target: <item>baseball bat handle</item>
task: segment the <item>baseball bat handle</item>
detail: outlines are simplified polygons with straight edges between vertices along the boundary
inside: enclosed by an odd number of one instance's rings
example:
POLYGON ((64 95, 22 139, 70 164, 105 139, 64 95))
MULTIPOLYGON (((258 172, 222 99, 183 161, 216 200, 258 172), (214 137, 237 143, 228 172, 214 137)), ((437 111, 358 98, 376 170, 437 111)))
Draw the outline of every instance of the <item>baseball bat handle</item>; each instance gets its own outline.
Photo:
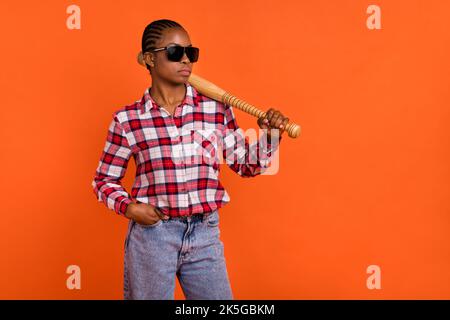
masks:
MULTIPOLYGON (((227 92, 225 92, 222 99, 222 102, 235 107, 257 118, 265 117, 267 113, 263 111, 243 100, 242 100, 227 92)), ((300 134, 301 129, 299 125, 295 124, 296 123, 289 122, 286 126, 285 130, 291 138, 297 138, 300 134)))

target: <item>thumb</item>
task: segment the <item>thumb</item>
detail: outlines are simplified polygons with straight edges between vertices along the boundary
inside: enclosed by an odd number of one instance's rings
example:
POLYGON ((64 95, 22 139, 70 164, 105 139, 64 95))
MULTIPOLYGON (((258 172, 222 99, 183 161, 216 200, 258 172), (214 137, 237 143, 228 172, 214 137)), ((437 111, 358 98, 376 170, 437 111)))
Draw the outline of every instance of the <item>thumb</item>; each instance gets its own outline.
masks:
POLYGON ((155 212, 157 213, 160 218, 160 219, 164 220, 168 220, 169 218, 169 216, 164 215, 158 208, 154 207, 155 212))
POLYGON ((258 126, 262 129, 268 129, 269 127, 269 125, 264 122, 264 119, 266 118, 259 118, 257 122, 258 126))

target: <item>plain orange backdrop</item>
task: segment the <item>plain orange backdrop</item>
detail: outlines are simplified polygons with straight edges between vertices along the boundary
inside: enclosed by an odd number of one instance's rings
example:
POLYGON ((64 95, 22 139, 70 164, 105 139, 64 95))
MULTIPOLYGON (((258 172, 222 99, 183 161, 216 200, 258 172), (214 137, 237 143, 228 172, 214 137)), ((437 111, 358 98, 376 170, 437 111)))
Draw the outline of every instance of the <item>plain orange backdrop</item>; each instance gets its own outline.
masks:
MULTIPOLYGON (((91 186, 113 111, 140 98, 152 81, 146 70, 135 62, 144 28, 151 21, 164 18, 175 20, 188 30, 193 44, 200 47, 200 60, 194 66, 194 72, 265 111, 274 106, 302 127, 301 137, 292 140, 286 133, 279 149, 279 174, 243 179, 222 164, 221 179, 232 201, 220 210, 221 232, 232 287, 236 299, 450 299, 450 42, 449 1, 366 1, 358 0, 324 1, 212 0, 170 1, 6 1, 0 3, 1 59, 1 125, 2 211, 0 227, 0 299, 122 299, 123 269, 123 244, 128 221, 96 201, 91 186), (66 267, 73 264, 81 267, 81 290, 66 289, 66 267), (368 30, 366 8, 371 4, 380 5, 382 30, 368 30), (81 30, 68 30, 66 8, 73 3, 81 7, 81 30), (368 265, 381 267, 381 290, 369 290, 366 286, 368 265)), ((238 124, 243 128, 257 128, 256 119, 236 109, 238 124)), ((134 178, 135 163, 131 161, 123 184, 129 189, 134 178)), ((176 299, 185 299, 177 281, 176 299)))

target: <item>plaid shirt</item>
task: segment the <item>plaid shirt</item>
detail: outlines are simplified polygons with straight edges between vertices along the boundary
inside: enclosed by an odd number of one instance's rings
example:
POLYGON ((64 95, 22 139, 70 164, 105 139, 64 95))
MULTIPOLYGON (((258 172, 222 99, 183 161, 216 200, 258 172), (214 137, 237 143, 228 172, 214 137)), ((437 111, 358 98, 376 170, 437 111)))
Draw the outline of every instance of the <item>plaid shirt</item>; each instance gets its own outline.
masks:
POLYGON ((154 101, 149 93, 151 87, 146 89, 142 98, 114 112, 109 127, 104 148, 91 185, 98 201, 105 203, 108 208, 121 215, 125 214, 128 205, 133 202, 151 204, 168 216, 186 216, 213 211, 230 201, 230 197, 219 180, 220 163, 226 162, 229 167, 242 177, 252 177, 262 173, 270 166, 271 158, 283 136, 275 136, 272 130, 272 144, 267 143, 267 134, 260 128, 260 140, 250 144, 242 129, 238 127, 232 107, 200 94, 190 83, 185 83, 186 89, 185 99, 175 110, 173 115, 154 101), (121 184, 131 155, 136 163, 136 174, 130 195, 121 184))

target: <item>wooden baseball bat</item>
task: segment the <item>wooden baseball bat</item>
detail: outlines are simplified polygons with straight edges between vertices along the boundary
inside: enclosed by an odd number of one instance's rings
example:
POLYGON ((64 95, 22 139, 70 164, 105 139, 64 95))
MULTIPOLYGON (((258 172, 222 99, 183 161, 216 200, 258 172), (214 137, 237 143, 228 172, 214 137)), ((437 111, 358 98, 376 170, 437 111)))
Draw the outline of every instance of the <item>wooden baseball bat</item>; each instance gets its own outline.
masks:
MULTIPOLYGON (((198 91, 202 94, 210 98, 221 102, 237 108, 249 114, 258 118, 265 117, 266 113, 260 110, 254 106, 250 104, 245 101, 238 98, 219 87, 213 83, 193 73, 192 72, 187 81, 198 91)), ((301 129, 299 125, 289 122, 285 129, 291 138, 297 138, 300 134, 301 129)), ((138 61, 141 65, 145 66, 143 59, 141 51, 138 56, 138 61)))

